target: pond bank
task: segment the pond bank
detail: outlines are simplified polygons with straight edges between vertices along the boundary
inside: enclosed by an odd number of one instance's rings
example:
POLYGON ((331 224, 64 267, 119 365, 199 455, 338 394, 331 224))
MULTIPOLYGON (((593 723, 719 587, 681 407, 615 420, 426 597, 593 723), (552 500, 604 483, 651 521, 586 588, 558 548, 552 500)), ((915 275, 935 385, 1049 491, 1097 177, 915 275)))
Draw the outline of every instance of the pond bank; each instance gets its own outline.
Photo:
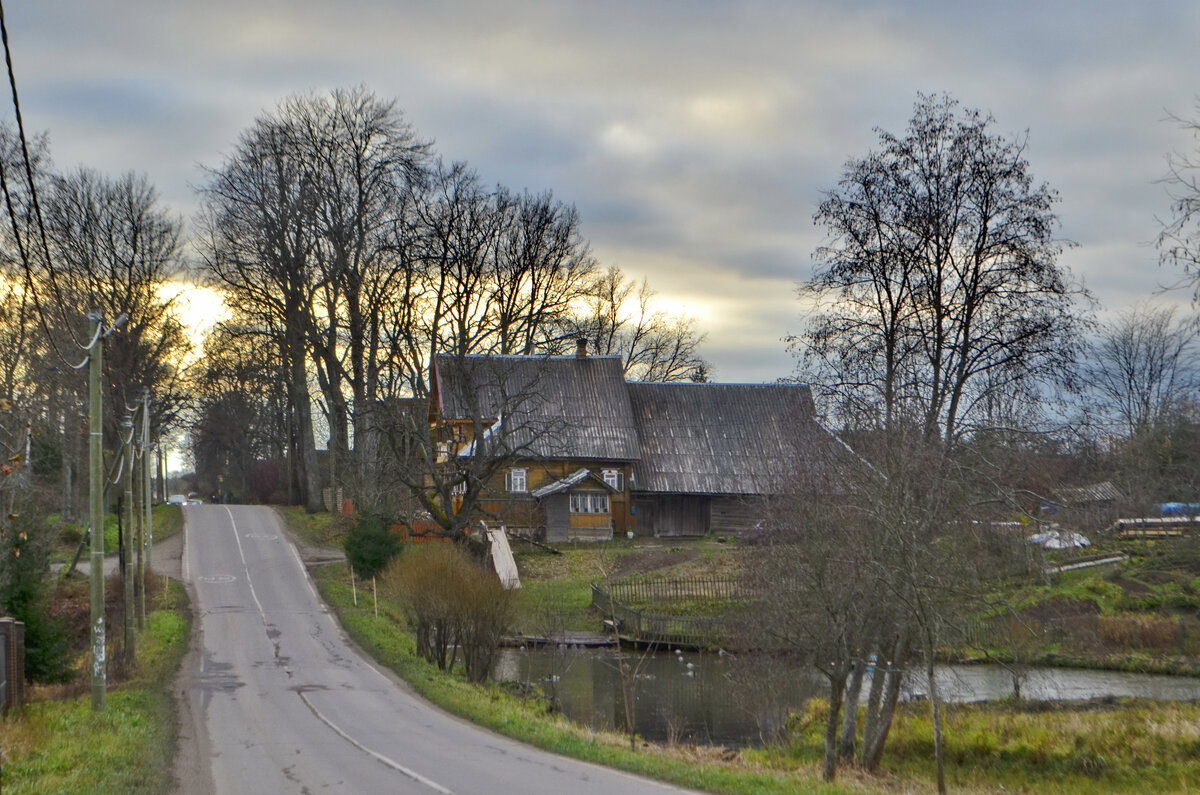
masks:
MULTIPOLYGON (((501 652, 492 673, 495 681, 515 683, 524 690, 537 690, 567 717, 595 730, 626 731, 632 724, 639 735, 656 742, 685 742, 744 747, 775 740, 791 715, 805 711, 808 700, 825 696, 826 682, 812 669, 795 667, 773 658, 751 655, 706 654, 674 650, 645 651, 554 646, 538 649, 506 649, 501 652), (623 689, 636 687, 636 707, 628 715, 623 689), (620 674, 623 663, 633 678, 620 674)), ((1132 698, 1188 702, 1200 700, 1200 678, 1066 668, 1017 668, 1021 696, 1028 702, 1111 700, 1132 698)), ((938 689, 944 704, 1011 701, 1014 697, 1014 671, 996 664, 938 665, 938 689)), ((923 701, 928 688, 923 672, 915 671, 904 678, 902 701, 923 701)), ((865 701, 870 687, 864 686, 862 696, 865 701)))

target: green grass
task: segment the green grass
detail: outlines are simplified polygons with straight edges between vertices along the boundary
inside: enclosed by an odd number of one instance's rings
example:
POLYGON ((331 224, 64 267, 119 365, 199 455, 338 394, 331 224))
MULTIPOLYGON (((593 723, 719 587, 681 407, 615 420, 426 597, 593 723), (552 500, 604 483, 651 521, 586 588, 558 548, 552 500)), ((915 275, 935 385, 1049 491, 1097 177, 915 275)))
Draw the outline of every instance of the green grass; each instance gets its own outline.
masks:
MULTIPOLYGON (((1194 792, 1200 790, 1200 767, 1193 763, 1200 751, 1200 705, 1126 700, 1112 705, 1072 704, 1045 706, 1018 702, 987 705, 949 705, 944 707, 944 732, 948 779, 951 785, 1014 792, 1111 793, 1122 792, 1194 792)), ((901 777, 928 779, 934 775, 932 733, 928 706, 905 708, 897 718, 885 757, 885 765, 901 777)))
POLYGON ((179 506, 164 504, 153 506, 151 518, 155 541, 163 540, 179 533, 182 528, 182 510, 179 506))
POLYGON ((307 513, 303 507, 285 507, 278 509, 287 524, 303 543, 312 546, 320 546, 342 548, 351 523, 349 518, 327 512, 307 513))
POLYGON ((108 794, 169 792, 177 729, 175 706, 167 685, 187 648, 189 612, 183 589, 173 582, 147 619, 147 629, 139 635, 138 664, 129 681, 108 692, 104 711, 92 712, 90 694, 65 700, 33 702, 0 721, 0 745, 3 749, 2 789, 6 795, 55 793, 108 794))
POLYGON ((518 597, 517 629, 523 634, 550 634, 556 631, 600 631, 602 619, 588 610, 591 600, 590 579, 576 578, 558 580, 524 578, 518 597))

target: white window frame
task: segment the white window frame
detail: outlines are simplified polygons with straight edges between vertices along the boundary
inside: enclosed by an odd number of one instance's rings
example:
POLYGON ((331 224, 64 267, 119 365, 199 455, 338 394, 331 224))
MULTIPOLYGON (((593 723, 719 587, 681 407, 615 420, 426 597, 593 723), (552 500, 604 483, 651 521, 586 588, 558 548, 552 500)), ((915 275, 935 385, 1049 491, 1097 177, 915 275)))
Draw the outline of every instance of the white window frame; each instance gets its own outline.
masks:
POLYGON ((507 491, 511 493, 528 493, 528 468, 511 468, 506 473, 505 483, 507 491))
POLYGON ((617 492, 624 492, 624 483, 623 472, 618 469, 602 469, 602 480, 617 492))
POLYGON ((569 494, 570 502, 570 514, 611 514, 609 495, 603 492, 587 491, 574 491, 569 494))

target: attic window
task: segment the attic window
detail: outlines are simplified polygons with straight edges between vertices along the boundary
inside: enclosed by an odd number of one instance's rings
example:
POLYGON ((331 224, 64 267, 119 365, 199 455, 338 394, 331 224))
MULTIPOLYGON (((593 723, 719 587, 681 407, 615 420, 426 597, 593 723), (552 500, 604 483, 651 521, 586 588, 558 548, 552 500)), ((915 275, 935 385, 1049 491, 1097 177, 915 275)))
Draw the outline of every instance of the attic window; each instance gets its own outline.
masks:
POLYGON ((511 493, 524 493, 528 491, 527 468, 514 468, 507 471, 506 476, 506 490, 511 493))
POLYGON ((608 494, 599 492, 588 492, 574 492, 570 494, 570 512, 581 514, 606 514, 610 513, 608 494))
POLYGON ((618 469, 604 469, 602 472, 604 482, 618 492, 623 492, 623 473, 618 469))

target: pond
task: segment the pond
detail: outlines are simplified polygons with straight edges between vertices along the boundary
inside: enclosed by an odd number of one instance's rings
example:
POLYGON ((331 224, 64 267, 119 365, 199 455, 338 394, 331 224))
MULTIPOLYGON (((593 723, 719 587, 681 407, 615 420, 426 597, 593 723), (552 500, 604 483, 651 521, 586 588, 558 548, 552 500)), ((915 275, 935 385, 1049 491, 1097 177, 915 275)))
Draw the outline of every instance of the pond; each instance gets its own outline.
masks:
MULTIPOLYGON (((777 661, 759 657, 663 651, 648 653, 601 648, 502 650, 493 672, 493 678, 538 687, 550 698, 557 700, 566 717, 593 728, 624 731, 627 721, 619 664, 623 661, 635 674, 624 681, 633 683, 634 719, 639 736, 658 742, 676 741, 731 746, 754 745, 775 734, 789 715, 813 695, 825 695, 825 681, 811 670, 782 666, 777 661)), ((1083 700, 1111 697, 1130 697, 1181 701, 1200 700, 1200 678, 1058 668, 1029 669, 1021 683, 1022 696, 1036 700, 1083 700)), ((1012 674, 999 665, 942 665, 936 672, 941 699, 952 703, 1000 699, 1013 694, 1012 674)), ((905 682, 902 698, 923 698, 926 690, 923 672, 905 682)))

